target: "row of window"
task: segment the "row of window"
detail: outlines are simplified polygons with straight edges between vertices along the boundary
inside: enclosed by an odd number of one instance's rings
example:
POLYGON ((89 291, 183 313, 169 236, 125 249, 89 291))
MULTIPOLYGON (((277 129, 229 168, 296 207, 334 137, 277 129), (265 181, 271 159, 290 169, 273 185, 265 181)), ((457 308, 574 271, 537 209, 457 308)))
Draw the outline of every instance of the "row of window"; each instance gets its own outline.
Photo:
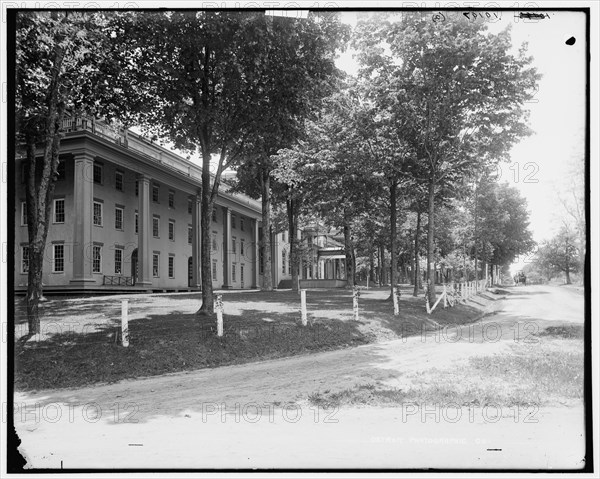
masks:
MULTIPOLYGON (((103 165, 98 162, 94 162, 94 169, 93 171, 94 183, 103 184, 103 165)), ((124 181, 124 172, 116 169, 115 174, 115 189, 119 191, 123 191, 124 181)), ((152 189, 151 198, 154 203, 160 203, 160 185, 156 183, 152 183, 152 189)), ((175 190, 168 190, 168 204, 169 208, 175 208, 175 190)), ((188 213, 192 214, 192 199, 188 197, 188 213)), ((139 196, 139 182, 135 181, 135 195, 139 196)))
MULTIPOLYGON (((232 263, 231 270, 231 282, 237 282, 237 263, 232 263)), ((212 280, 216 282, 218 278, 217 275, 218 268, 217 267, 217 261, 213 259, 212 266, 212 280)), ((244 281, 244 274, 245 264, 241 263, 240 265, 240 282, 243 283, 244 281)))
MULTIPOLYGON (((65 202, 64 198, 58 198, 53 200, 52 221, 56 224, 65 224, 65 202)), ((27 215, 26 202, 21 202, 21 226, 27 226, 27 215)))
MULTIPOLYGON (((59 224, 65 222, 65 199, 54 199, 53 212, 53 222, 59 224)), ((93 226, 103 226, 103 203, 100 201, 94 201, 93 206, 93 226)), ((115 206, 115 229, 119 230, 123 230, 124 218, 124 206, 115 206)), ((160 215, 154 215, 152 225, 153 237, 160 238, 160 215)), ((168 225, 168 237, 170 241, 175 241, 175 220, 169 220, 168 225)), ((26 203, 22 201, 21 208, 21 226, 27 226, 26 203)), ((213 250, 217 251, 217 232, 213 230, 212 244, 213 250)), ((191 225, 188 225, 188 244, 192 244, 193 236, 193 230, 191 225)), ((232 237, 232 254, 237 254, 237 239, 232 237)), ((245 255, 245 243, 243 239, 240 242, 240 254, 245 255)), ((135 215, 135 233, 138 234, 138 213, 136 210, 135 215)))
MULTIPOLYGON (((217 252, 218 248, 218 235, 217 231, 212 231, 212 250, 217 252)), ((230 252, 233 254, 237 254, 237 238, 232 236, 231 241, 231 247, 230 252)), ((245 239, 240 239, 240 254, 243 256, 246 250, 245 245, 245 239)))
MULTIPOLYGON (((53 244, 52 257, 52 273, 63 273, 65 265, 65 245, 61 243, 53 244)), ((93 245, 92 254, 92 273, 102 273, 102 245, 93 245)), ((114 250, 114 274, 117 275, 123 274, 123 262, 124 248, 115 247, 114 250)), ((27 274, 29 270, 29 246, 21 246, 21 274, 27 274)), ((152 265, 153 277, 160 277, 160 252, 154 252, 152 256, 152 265)), ((167 268, 168 278, 175 278, 175 257, 169 254, 167 268)), ((212 268, 212 277, 215 282, 217 279, 217 261, 213 259, 212 268)), ((233 262, 231 274, 233 282, 236 282, 237 264, 233 262)), ((244 270, 245 264, 240 264, 240 281, 244 282, 244 270)))
MULTIPOLYGON (((65 198, 58 198, 53 200, 53 224, 63 224, 65 221, 65 198)), ((93 224, 96 226, 103 226, 103 203, 100 201, 93 201, 93 224)), ((115 206, 115 229, 119 230, 123 230, 123 222, 124 206, 115 206)), ((21 226, 27 226, 27 215, 26 202, 21 202, 21 226)), ((154 214, 153 221, 153 236, 159 238, 159 216, 154 214)), ((175 231, 174 221, 169 220, 169 239, 174 241, 175 231)), ((135 233, 138 234, 138 214, 136 211, 135 216, 135 233)), ((241 230, 244 231, 244 221, 241 217, 240 222, 241 230)), ((188 230, 188 243, 191 243, 191 236, 188 230)), ((232 225, 234 224, 232 214, 232 225)), ((235 243, 233 249, 235 253, 235 243)), ((216 245, 212 248, 216 250, 216 245)), ((243 253, 243 244, 242 246, 242 255, 243 253)), ((189 230, 192 230, 190 225, 189 230)))
MULTIPOLYGON (((103 184, 103 164, 98 162, 94 162, 93 167, 93 182, 99 184, 103 184)), ((115 174, 115 189, 119 191, 124 191, 124 172, 116 169, 115 174)), ((152 183, 152 202, 159 203, 160 197, 160 185, 156 183, 152 183)), ((175 190, 168 190, 168 204, 169 208, 175 208, 175 190)), ((65 178, 65 161, 59 161, 58 166, 58 175, 59 179, 65 178)), ((22 182, 25 183, 27 177, 28 165, 25 161, 22 164, 22 182)), ((231 214, 231 225, 232 229, 237 229, 237 218, 235 214, 231 214)), ((192 214, 193 208, 193 199, 188 197, 187 209, 189 214, 192 214)), ((240 218, 239 223, 241 231, 245 231, 245 223, 244 218, 240 218)), ((217 213, 216 208, 213 208, 212 215, 212 221, 217 223, 217 213)), ((53 221, 56 223, 60 223, 64 222, 64 199, 61 199, 62 203, 62 221, 53 221)), ((139 182, 135 181, 135 195, 139 196, 139 182)), ((21 224, 26 225, 26 213, 22 211, 22 218, 25 217, 21 224)))

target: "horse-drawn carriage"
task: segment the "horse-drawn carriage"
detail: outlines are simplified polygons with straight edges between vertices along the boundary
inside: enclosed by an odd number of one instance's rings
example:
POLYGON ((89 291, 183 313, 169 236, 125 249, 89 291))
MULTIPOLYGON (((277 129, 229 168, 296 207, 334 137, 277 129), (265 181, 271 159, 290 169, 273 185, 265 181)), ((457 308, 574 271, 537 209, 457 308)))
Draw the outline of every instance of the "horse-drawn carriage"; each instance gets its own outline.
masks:
POLYGON ((520 284, 526 285, 526 276, 523 271, 521 271, 517 273, 513 278, 515 285, 516 286, 518 286, 520 284))

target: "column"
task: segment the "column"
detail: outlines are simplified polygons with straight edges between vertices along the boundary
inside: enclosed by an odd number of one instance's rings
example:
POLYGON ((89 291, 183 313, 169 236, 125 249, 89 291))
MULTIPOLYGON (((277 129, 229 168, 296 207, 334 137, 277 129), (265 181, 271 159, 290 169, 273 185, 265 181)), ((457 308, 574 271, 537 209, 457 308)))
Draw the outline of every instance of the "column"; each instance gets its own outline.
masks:
POLYGON ((95 282, 92 272, 92 245, 93 237, 92 233, 93 199, 93 156, 87 153, 75 155, 74 164, 74 200, 75 210, 73 243, 73 277, 70 281, 71 284, 82 285, 95 282))
POLYGON ((278 248, 277 239, 276 235, 272 231, 272 225, 271 227, 270 235, 271 241, 271 247, 270 251, 271 259, 271 270, 270 274, 272 275, 272 284, 274 289, 277 289, 278 285, 277 277, 278 266, 279 268, 278 259, 278 248))
POLYGON ((196 289, 201 289, 202 280, 201 282, 201 193, 200 190, 192 197, 192 287, 196 289))
POLYGON ((150 178, 142 174, 137 176, 138 184, 138 277, 136 285, 145 286, 152 286, 152 257, 150 247, 151 222, 150 209, 150 178))
POLYGON ((254 260, 253 273, 252 288, 254 289, 258 288, 260 284, 259 278, 260 264, 259 266, 260 261, 259 246, 260 241, 259 236, 259 224, 257 218, 252 220, 253 225, 254 239, 254 243, 253 247, 254 251, 254 260))
POLYGON ((230 252, 231 246, 231 210, 227 207, 223 207, 224 216, 223 233, 223 288, 228 289, 232 287, 230 277, 231 279, 231 256, 230 252))

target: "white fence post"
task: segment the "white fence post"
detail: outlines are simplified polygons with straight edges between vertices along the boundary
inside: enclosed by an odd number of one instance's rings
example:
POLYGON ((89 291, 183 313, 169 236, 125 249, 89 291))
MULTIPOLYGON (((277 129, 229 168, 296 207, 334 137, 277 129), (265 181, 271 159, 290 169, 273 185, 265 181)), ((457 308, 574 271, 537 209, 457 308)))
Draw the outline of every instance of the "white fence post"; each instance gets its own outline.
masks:
POLYGON ((426 284, 424 286, 425 299, 426 305, 426 310, 428 314, 431 314, 431 310, 429 302, 429 284, 430 286, 429 279, 426 284))
POLYGON ((215 308, 217 319, 217 336, 222 338, 223 334, 223 303, 221 294, 217 294, 215 300, 215 308))
POLYGON ((394 315, 397 316, 399 315, 399 308, 400 292, 398 287, 397 285, 393 287, 393 299, 394 311, 394 315))
POLYGON ((306 296, 306 290, 302 288, 301 293, 301 313, 302 325, 305 326, 307 325, 307 317, 306 296))
POLYGON ((357 321, 359 320, 359 310, 358 299, 360 295, 359 289, 355 286, 353 290, 353 302, 354 320, 357 321))
POLYGON ((128 300, 127 299, 123 300, 122 299, 121 318, 122 345, 125 347, 129 347, 129 342, 128 319, 128 300))

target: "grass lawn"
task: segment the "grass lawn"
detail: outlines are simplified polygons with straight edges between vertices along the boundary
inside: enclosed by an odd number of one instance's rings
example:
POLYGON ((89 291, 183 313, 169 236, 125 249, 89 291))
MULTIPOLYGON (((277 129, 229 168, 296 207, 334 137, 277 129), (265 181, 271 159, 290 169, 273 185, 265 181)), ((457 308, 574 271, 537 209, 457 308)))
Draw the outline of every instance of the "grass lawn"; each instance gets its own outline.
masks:
POLYGON ((26 333, 26 319, 19 304, 16 318, 15 383, 17 390, 75 387, 96 383, 247 362, 342 348, 420 333, 422 328, 430 329, 436 326, 431 319, 441 326, 469 323, 482 311, 466 304, 436 311, 431 317, 426 314, 423 297, 412 298, 407 285, 403 292, 400 316, 394 316, 388 289, 378 288, 362 291, 359 303, 360 321, 353 320, 351 291, 346 290, 308 291, 307 296, 309 326, 303 327, 300 322, 300 296, 290 291, 277 291, 270 293, 233 292, 224 294, 224 337, 217 337, 215 319, 198 318, 195 313, 200 305, 200 293, 52 299, 42 304, 42 335, 40 340, 24 342, 18 339, 26 333), (120 321, 121 299, 129 299, 130 347, 120 346, 120 321))

